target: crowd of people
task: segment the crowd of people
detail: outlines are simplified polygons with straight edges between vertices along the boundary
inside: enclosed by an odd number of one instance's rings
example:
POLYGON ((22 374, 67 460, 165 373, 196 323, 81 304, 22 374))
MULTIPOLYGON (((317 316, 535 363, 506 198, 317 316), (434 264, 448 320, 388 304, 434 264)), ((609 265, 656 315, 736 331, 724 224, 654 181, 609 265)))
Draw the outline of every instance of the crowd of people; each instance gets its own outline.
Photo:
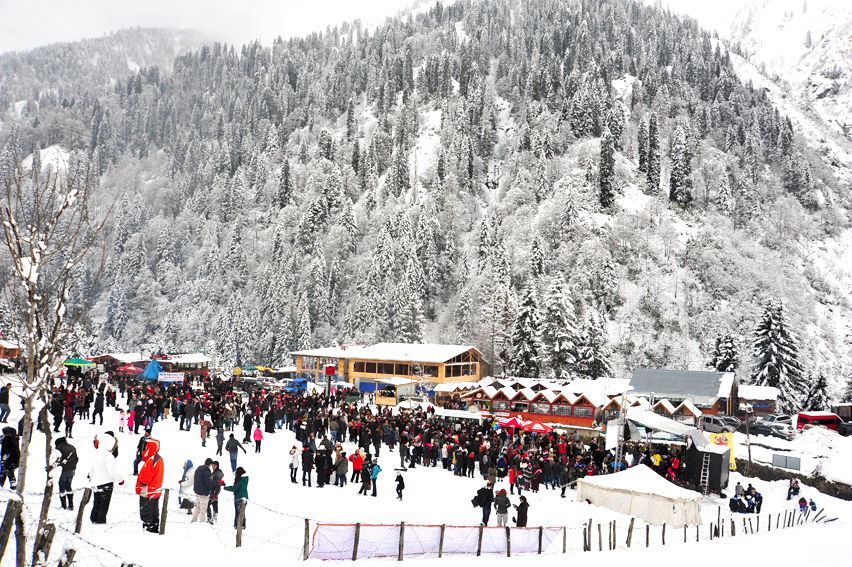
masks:
MULTIPOLYGON (((240 505, 248 500, 248 474, 238 463, 238 454, 253 440, 255 452, 260 453, 264 437, 285 428, 294 432, 296 443, 289 452, 290 482, 307 487, 359 485, 358 495, 379 496, 380 454, 399 461, 396 470, 396 497, 402 500, 405 481, 402 473, 420 467, 439 467, 455 476, 481 478, 485 483, 472 502, 482 510, 482 523, 488 525, 492 508, 496 510, 498 522, 504 526, 510 506, 516 510, 514 521, 517 526, 526 526, 529 504, 523 493, 550 491, 564 498, 577 479, 590 475, 608 474, 643 462, 675 483, 685 474, 683 454, 639 445, 629 445, 618 463, 612 451, 606 451, 594 441, 584 444, 576 433, 534 434, 497 427, 490 419, 456 421, 436 416, 434 408, 398 409, 346 402, 344 393, 269 392, 259 389, 246 393, 234 389, 233 381, 206 381, 201 391, 182 384, 147 383, 126 377, 100 382, 83 374, 55 387, 48 407, 55 433, 65 424, 65 438, 58 440, 57 450, 65 453, 60 489, 63 506, 74 507, 71 487, 76 461, 69 448, 76 416, 95 421, 108 406, 119 412, 119 433, 140 435, 133 466, 142 522, 148 531, 158 531, 158 502, 162 492, 163 461, 159 454, 160 442, 153 435, 159 421, 172 418, 180 431, 189 434, 196 428, 200 445, 215 441, 217 458, 226 452, 235 483, 226 487, 219 461, 212 459, 195 468, 190 460, 185 461, 180 486, 180 504, 195 521, 215 522, 218 517, 218 496, 222 488, 235 493, 235 528, 240 505), (347 441, 357 447, 349 454, 342 445, 347 441), (505 483, 505 487, 493 493, 497 484, 505 483), (511 503, 516 491, 519 501, 511 503)), ((125 480, 115 469, 116 433, 108 431, 95 437, 96 452, 89 473, 96 495, 91 518, 94 523, 105 523, 113 486, 125 480)), ((0 475, 14 480, 14 474, 4 466, 0 475)), ((38 428, 51 426, 39 419, 38 428)))

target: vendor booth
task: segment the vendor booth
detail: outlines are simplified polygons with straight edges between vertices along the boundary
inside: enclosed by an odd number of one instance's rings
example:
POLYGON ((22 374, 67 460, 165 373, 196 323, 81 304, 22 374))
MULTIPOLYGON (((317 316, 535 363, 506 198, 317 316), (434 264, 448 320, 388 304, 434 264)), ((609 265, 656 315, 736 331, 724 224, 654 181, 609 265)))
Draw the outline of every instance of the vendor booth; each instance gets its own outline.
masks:
POLYGON ((701 524, 701 494, 680 487, 666 480, 643 464, 613 474, 581 478, 577 483, 577 502, 588 500, 593 504, 642 520, 649 524, 656 525, 668 524, 677 526, 701 524))
POLYGON ((390 377, 388 378, 379 378, 375 380, 377 387, 375 401, 376 405, 391 406, 396 406, 401 397, 415 395, 417 382, 415 380, 399 377, 390 377))

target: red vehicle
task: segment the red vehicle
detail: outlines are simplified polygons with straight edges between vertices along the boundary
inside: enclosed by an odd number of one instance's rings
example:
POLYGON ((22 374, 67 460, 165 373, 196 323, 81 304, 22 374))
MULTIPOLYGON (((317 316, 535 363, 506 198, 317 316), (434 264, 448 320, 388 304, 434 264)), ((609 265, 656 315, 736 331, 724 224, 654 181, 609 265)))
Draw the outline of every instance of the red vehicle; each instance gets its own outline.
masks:
POLYGON ((797 429, 802 429, 807 425, 815 426, 820 425, 836 431, 843 421, 839 416, 834 413, 826 411, 809 411, 807 412, 799 412, 796 425, 797 429))

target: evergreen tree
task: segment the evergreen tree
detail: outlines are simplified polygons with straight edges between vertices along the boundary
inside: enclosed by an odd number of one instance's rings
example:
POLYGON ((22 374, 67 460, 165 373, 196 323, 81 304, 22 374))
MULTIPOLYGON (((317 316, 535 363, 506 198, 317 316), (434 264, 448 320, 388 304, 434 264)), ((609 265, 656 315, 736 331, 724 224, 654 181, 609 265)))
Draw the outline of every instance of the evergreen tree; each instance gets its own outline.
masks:
POLYGON ((648 145, 647 168, 647 179, 650 190, 652 194, 656 194, 659 190, 660 186, 660 177, 661 155, 658 126, 658 121, 656 113, 651 113, 648 124, 648 145))
POLYGON ((752 372, 752 382, 757 385, 779 388, 778 410, 787 414, 798 412, 802 405, 802 397, 805 392, 803 371, 799 355, 798 342, 790 327, 790 323, 784 312, 783 302, 771 299, 764 303, 762 317, 754 332, 753 350, 754 364, 752 372))
POLYGON ((540 327, 538 307, 534 285, 528 285, 525 290, 523 298, 514 322, 511 339, 512 355, 510 371, 512 375, 520 377, 538 378, 540 374, 540 354, 541 350, 540 341, 540 327))
POLYGON ((709 362, 708 367, 718 372, 734 372, 739 366, 739 356, 737 342, 731 333, 727 333, 724 335, 720 335, 716 337, 714 349, 709 362))
POLYGON ((533 240, 530 255, 530 271, 533 278, 540 277, 544 272, 544 256, 539 239, 536 236, 533 240))
POLYGON ((691 187, 692 189, 691 170, 691 159, 684 130, 679 123, 676 128, 671 148, 671 164, 669 195, 669 199, 685 207, 691 202, 692 198, 691 187))
POLYGON ((286 157, 283 161, 276 199, 274 204, 280 209, 289 205, 292 199, 293 190, 290 172, 290 166, 286 157))
POLYGON ((586 321, 582 336, 582 345, 579 352, 580 356, 578 368, 579 374, 586 378, 595 380, 601 378, 609 378, 614 376, 611 360, 612 355, 607 343, 607 330, 604 316, 593 312, 586 321))
POLYGON ((306 296, 303 292, 298 309, 299 313, 298 330, 298 347, 300 350, 304 350, 312 348, 312 342, 311 323, 310 312, 306 296))
POLYGON ((729 180, 727 174, 723 174, 721 178, 719 187, 715 203, 718 211, 725 216, 731 216, 734 211, 734 203, 729 180))
POLYGON ((815 378, 811 377, 809 381, 811 385, 810 391, 808 393, 803 409, 807 411, 828 411, 830 408, 830 401, 828 381, 824 373, 820 371, 815 378))
POLYGON ((639 171, 647 174, 648 168, 649 135, 648 132, 648 121, 644 118, 640 120, 638 127, 638 167, 639 171))
POLYGON ((580 338, 574 311, 574 307, 568 295, 565 283, 561 276, 557 276, 551 284, 544 301, 544 310, 541 326, 541 341, 545 372, 554 379, 561 380, 569 379, 576 370, 579 359, 579 346, 580 338))
POLYGON ((599 195, 601 206, 607 209, 615 203, 615 189, 614 185, 615 177, 615 173, 614 169, 615 163, 613 137, 608 129, 604 131, 601 141, 600 148, 599 181, 600 195, 599 195))
POLYGON ((346 133, 347 141, 350 141, 356 136, 358 127, 357 121, 355 114, 354 101, 350 98, 347 108, 346 133))

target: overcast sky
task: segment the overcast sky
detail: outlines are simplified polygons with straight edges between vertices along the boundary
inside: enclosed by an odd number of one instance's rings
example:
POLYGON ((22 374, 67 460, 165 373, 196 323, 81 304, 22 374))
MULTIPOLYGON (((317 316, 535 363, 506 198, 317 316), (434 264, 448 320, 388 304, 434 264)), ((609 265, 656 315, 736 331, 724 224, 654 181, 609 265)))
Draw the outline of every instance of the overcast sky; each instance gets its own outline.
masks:
POLYGON ((0 0, 0 53, 13 50, 25 50, 51 43, 99 36, 132 26, 194 28, 219 41, 242 44, 258 38, 267 46, 279 35, 287 38, 360 18, 364 24, 379 23, 386 17, 411 4, 416 0, 28 0, 0 0))

